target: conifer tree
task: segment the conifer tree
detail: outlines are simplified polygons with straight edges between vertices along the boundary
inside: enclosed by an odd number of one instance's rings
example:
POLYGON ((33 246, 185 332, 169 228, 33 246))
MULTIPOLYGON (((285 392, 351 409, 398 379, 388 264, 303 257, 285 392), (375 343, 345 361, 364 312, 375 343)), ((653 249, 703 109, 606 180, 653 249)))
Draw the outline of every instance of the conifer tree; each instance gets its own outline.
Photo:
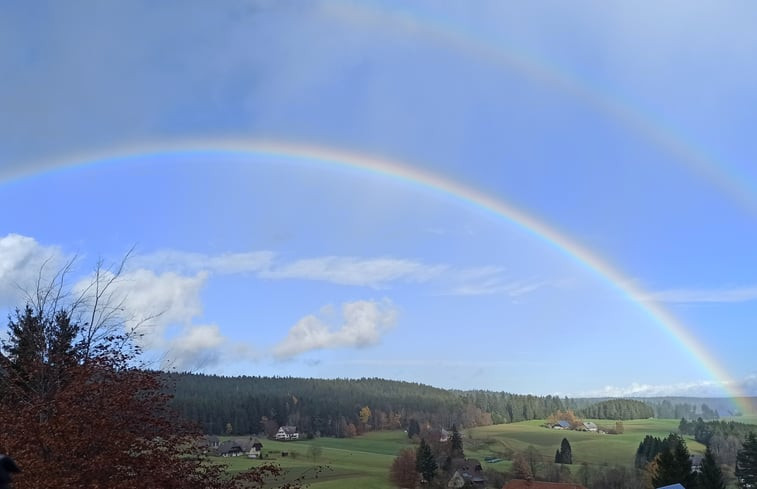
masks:
POLYGON ((757 438, 752 431, 747 436, 747 438, 743 445, 741 450, 738 451, 736 465, 735 474, 742 488, 753 488, 757 487, 757 438))
POLYGON ((725 489, 725 484, 723 474, 712 453, 708 446, 698 472, 698 489, 725 489))
POLYGON ((668 447, 658 454, 655 460, 655 471, 652 478, 652 481, 655 487, 659 487, 679 483, 688 488, 694 487, 696 483, 696 479, 692 470, 690 454, 683 439, 679 436, 671 434, 668 438, 669 443, 668 447))
POLYGON ((430 483, 433 479, 438 466, 430 447, 426 442, 425 439, 422 439, 416 453, 416 471, 421 474, 422 478, 430 483))
POLYGON ((572 449, 569 442, 567 438, 563 438, 559 452, 560 454, 560 463, 565 464, 572 464, 572 449))
POLYGON ((452 430, 452 434, 450 440, 450 456, 453 458, 464 458, 463 442, 462 437, 457 428, 456 424, 453 424, 452 430))

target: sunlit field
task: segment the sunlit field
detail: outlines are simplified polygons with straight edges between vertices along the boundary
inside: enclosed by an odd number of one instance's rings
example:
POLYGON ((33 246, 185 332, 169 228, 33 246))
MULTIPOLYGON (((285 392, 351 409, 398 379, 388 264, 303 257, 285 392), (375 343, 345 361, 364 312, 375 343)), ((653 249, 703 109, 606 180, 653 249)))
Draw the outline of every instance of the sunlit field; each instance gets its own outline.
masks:
MULTIPOLYGON (((251 460, 244 457, 216 459, 219 463, 227 464, 230 472, 237 472, 270 461, 280 464, 287 471, 287 480, 302 476, 314 488, 321 489, 360 488, 377 489, 389 488, 388 471, 394 458, 403 447, 417 447, 403 431, 368 432, 355 438, 322 438, 289 442, 263 440, 265 460, 251 460), (321 453, 315 460, 310 454, 310 446, 321 446, 321 453), (288 452, 289 456, 282 456, 281 452, 288 452)), ((551 463, 562 439, 567 437, 572 447, 574 472, 583 462, 593 465, 621 465, 632 468, 636 449, 645 436, 650 435, 662 438, 677 431, 679 420, 667 419, 625 420, 623 434, 614 435, 566 430, 556 430, 543 427, 544 420, 538 420, 481 427, 462 431, 466 457, 478 459, 486 469, 508 472, 511 467, 510 457, 517 452, 521 452, 533 445, 542 456, 545 464, 551 463), (494 463, 485 462, 487 457, 504 459, 494 463)), ((701 455, 706 447, 689 437, 684 437, 691 454, 701 455)), ((600 426, 615 426, 606 420, 592 420, 600 426)), ((740 417, 743 423, 755 417, 740 417)))

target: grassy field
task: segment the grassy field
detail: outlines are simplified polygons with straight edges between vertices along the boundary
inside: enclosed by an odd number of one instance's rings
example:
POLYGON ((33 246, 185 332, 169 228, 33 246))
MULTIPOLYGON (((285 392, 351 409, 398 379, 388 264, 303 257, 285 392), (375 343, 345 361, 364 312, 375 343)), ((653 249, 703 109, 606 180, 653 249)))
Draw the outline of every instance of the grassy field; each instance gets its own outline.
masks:
POLYGON ((403 431, 369 433, 352 439, 324 438, 286 442, 263 440, 265 460, 261 461, 252 460, 242 457, 218 460, 228 465, 231 472, 240 471, 270 461, 280 464, 291 478, 304 475, 312 489, 349 489, 358 487, 368 489, 387 489, 391 487, 388 480, 389 467, 395 457, 401 449, 412 445, 403 431), (316 461, 308 455, 311 444, 321 447, 321 454, 316 461), (321 465, 328 467, 315 477, 315 467, 321 465), (286 451, 290 454, 285 457, 280 456, 282 451, 286 451))
MULTIPOLYGON (((507 472, 512 467, 509 460, 493 463, 484 462, 485 457, 509 458, 510 454, 524 450, 530 445, 535 447, 547 462, 551 461, 563 438, 567 438, 571 444, 574 465, 586 462, 592 465, 606 464, 632 466, 636 449, 646 434, 663 437, 677 430, 679 420, 648 419, 624 421, 624 434, 618 435, 548 429, 540 426, 544 421, 532 421, 476 428, 462 431, 466 456, 479 459, 486 468, 507 472)), ((415 446, 402 431, 368 433, 351 439, 323 438, 290 442, 263 440, 265 459, 278 463, 286 470, 289 477, 305 476, 312 489, 349 489, 358 487, 366 489, 389 489, 388 470, 394 458, 402 448, 415 446), (309 456, 310 445, 319 445, 322 453, 316 461, 309 456), (329 467, 314 477, 314 468, 320 465, 329 467), (288 451, 290 456, 282 457, 281 451, 288 451)), ((240 471, 263 462, 240 457, 217 461, 228 464, 230 472, 240 471)), ((691 454, 702 454, 705 447, 690 437, 684 437, 691 454)), ((615 425, 605 420, 593 420, 599 425, 615 425)), ((744 416, 741 422, 747 422, 744 416)))
MULTIPOLYGON (((624 421, 624 433, 620 435, 613 435, 576 431, 547 429, 539 425, 544 421, 532 421, 476 428, 464 431, 465 450, 467 455, 483 460, 485 456, 501 456, 513 452, 523 451, 530 445, 534 446, 546 460, 553 460, 555 452, 559 447, 562 439, 567 438, 571 445, 574 465, 584 462, 591 464, 632 465, 638 445, 647 434, 659 437, 665 437, 671 432, 676 432, 679 421, 671 420, 648 419, 624 421)), ((691 454, 702 454, 705 447, 690 437, 684 437, 691 454)), ((599 425, 615 425, 604 420, 593 420, 599 425)), ((500 470, 499 464, 491 467, 500 470)))

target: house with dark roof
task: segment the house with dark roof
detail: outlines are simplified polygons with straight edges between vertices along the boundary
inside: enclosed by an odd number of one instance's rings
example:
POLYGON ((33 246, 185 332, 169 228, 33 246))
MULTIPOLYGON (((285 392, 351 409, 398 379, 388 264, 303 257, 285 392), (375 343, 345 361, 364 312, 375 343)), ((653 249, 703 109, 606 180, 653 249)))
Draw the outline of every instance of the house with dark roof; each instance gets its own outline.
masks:
POLYGON ((571 428, 571 424, 568 421, 564 420, 560 420, 552 427, 555 429, 566 429, 566 430, 571 428))
POLYGON ((246 452, 241 445, 236 441, 228 440, 219 444, 218 448, 215 450, 215 454, 222 457, 235 457, 240 456, 246 452))
POLYGON ((450 488, 458 489, 463 487, 467 484, 476 487, 485 487, 486 481, 481 463, 476 459, 470 459, 456 458, 451 461, 451 466, 450 471, 454 472, 447 485, 450 488))

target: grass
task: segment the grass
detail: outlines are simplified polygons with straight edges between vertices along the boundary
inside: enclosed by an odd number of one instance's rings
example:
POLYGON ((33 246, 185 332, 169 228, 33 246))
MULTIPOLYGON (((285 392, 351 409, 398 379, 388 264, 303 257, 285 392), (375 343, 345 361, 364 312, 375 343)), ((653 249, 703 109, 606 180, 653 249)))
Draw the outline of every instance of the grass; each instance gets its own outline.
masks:
POLYGON ((388 480, 389 469, 392 462, 401 449, 412 445, 403 431, 371 432, 362 436, 350 439, 324 438, 286 442, 263 440, 263 452, 266 457, 262 460, 253 460, 242 457, 217 460, 228 465, 230 472, 238 472, 270 461, 277 463, 284 468, 289 480, 303 475, 311 489, 345 489, 358 487, 368 489, 387 489, 391 487, 388 480), (309 457, 309 449, 312 444, 321 447, 321 454, 316 461, 309 457), (316 475, 316 466, 328 467, 316 475), (289 452, 288 456, 282 458, 281 451, 289 452))
MULTIPOLYGON (((555 430, 542 427, 543 421, 532 421, 476 428, 466 431, 464 437, 466 454, 481 459, 489 455, 499 456, 524 450, 530 445, 535 447, 545 460, 553 460, 555 452, 559 447, 562 439, 567 438, 571 445, 574 465, 586 462, 590 464, 633 465, 634 457, 639 444, 647 434, 659 437, 665 437, 671 432, 677 432, 678 420, 645 419, 641 420, 624 421, 624 434, 613 435, 565 430, 555 430)), ((689 437, 684 437, 691 453, 703 454, 705 447, 689 437)), ((599 425, 615 425, 604 420, 593 420, 599 425)), ((493 464, 492 468, 499 469, 498 464, 493 464)))
MULTIPOLYGON (((265 459, 261 461, 242 457, 217 460, 228 465, 230 472, 237 472, 270 461, 280 464, 286 471, 288 479, 303 475, 311 489, 389 489, 388 473, 392 462, 402 448, 416 447, 401 430, 368 433, 351 439, 323 438, 285 442, 262 440, 265 459), (321 446, 321 455, 316 461, 309 457, 309 448, 313 445, 321 446), (315 468, 320 465, 329 467, 315 477, 315 468), (288 451, 290 456, 281 457, 281 451, 288 451)), ((639 444, 647 434, 662 438, 677 430, 679 420, 645 419, 624 422, 624 433, 620 435, 605 435, 597 433, 547 429, 541 426, 544 421, 531 421, 475 428, 462 431, 466 456, 479 459, 484 467, 503 472, 511 470, 511 462, 507 460, 488 464, 484 459, 491 456, 508 459, 512 453, 526 450, 529 445, 534 446, 546 462, 552 461, 562 439, 567 438, 571 444, 574 466, 585 462, 591 465, 621 465, 631 467, 639 444)), ((703 454, 705 447, 688 436, 685 439, 691 454, 703 454)), ((757 417, 743 416, 741 422, 757 422, 757 417)), ((614 422, 594 420, 600 426, 614 426, 614 422)))

